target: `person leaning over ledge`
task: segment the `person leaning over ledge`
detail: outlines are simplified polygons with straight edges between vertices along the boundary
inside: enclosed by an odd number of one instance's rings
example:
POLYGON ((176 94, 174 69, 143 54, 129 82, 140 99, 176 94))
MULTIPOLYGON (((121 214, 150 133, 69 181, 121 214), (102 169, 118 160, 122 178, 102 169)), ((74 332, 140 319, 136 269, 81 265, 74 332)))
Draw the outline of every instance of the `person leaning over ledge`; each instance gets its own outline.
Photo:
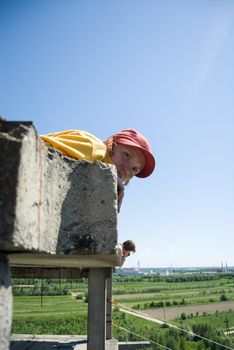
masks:
POLYGON ((126 257, 130 256, 131 252, 135 253, 136 249, 135 244, 133 241, 129 240, 126 241, 122 243, 124 244, 119 244, 116 246, 117 258, 117 264, 120 268, 123 265, 126 259, 126 257))
POLYGON ((46 143, 46 145, 54 148, 67 156, 78 160, 97 161, 101 161, 105 163, 113 164, 116 166, 118 178, 118 212, 120 208, 124 194, 124 186, 135 176, 139 178, 145 178, 151 175, 155 167, 155 159, 151 151, 150 145, 147 139, 135 129, 126 129, 114 134, 103 141, 88 132, 80 130, 70 130, 43 135, 41 135, 41 139, 46 143))

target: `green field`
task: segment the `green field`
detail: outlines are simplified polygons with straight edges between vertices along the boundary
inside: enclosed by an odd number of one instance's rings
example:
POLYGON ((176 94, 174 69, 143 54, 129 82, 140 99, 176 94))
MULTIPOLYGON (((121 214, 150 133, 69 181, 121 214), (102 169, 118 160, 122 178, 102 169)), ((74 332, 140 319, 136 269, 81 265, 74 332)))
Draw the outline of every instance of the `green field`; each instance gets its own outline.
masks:
POLYGON ((65 296, 44 296, 42 307, 41 304, 41 298, 38 296, 18 297, 20 296, 14 297, 13 314, 13 326, 12 333, 33 334, 86 334, 87 312, 87 304, 82 301, 84 300, 76 300, 69 295, 65 296))
MULTIPOLYGON (((201 280, 194 281, 191 276, 179 281, 164 277, 150 278, 146 277, 136 278, 113 276, 113 298, 117 303, 113 312, 113 335, 119 340, 141 340, 135 334, 151 340, 175 350, 210 349, 214 350, 225 348, 193 338, 186 333, 148 321, 120 312, 119 308, 125 305, 135 310, 143 309, 144 313, 161 309, 183 308, 199 305, 202 311, 203 304, 212 305, 212 312, 194 313, 183 312, 182 316, 168 322, 182 328, 196 330, 195 334, 200 334, 234 349, 234 340, 233 335, 223 333, 229 328, 234 328, 234 310, 216 311, 217 302, 224 304, 234 301, 234 276, 216 275, 212 278, 203 276, 201 280)), ((40 295, 34 296, 29 295, 22 296, 18 294, 32 294, 33 289, 36 294, 41 292, 39 280, 15 280, 14 299, 13 333, 36 334, 87 334, 87 304, 86 300, 87 294, 87 281, 43 281, 44 294, 42 299, 40 295), (45 295, 53 293, 58 295, 45 295)), ((160 346, 152 345, 152 349, 160 349, 160 346)))

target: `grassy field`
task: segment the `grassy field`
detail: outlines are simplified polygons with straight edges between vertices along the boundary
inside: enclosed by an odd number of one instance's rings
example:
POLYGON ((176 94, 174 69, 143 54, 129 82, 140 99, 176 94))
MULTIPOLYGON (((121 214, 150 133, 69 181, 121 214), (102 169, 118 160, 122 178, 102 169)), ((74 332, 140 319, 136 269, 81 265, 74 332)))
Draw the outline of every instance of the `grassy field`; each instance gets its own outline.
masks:
POLYGON ((30 296, 26 297, 14 297, 13 314, 13 326, 12 333, 33 334, 87 334, 87 304, 82 300, 77 300, 70 295, 66 296, 44 296, 42 307, 41 304, 41 298, 37 296, 37 297, 30 296))
MULTIPOLYGON (((203 281, 182 281, 154 280, 150 280, 146 278, 120 278, 115 276, 113 282, 113 298, 117 303, 116 308, 113 312, 113 332, 115 337, 120 340, 139 340, 135 335, 123 330, 123 328, 148 338, 176 350, 211 349, 208 344, 204 344, 200 341, 195 342, 186 335, 182 335, 175 330, 169 329, 148 321, 122 313, 117 309, 124 305, 131 308, 136 309, 157 317, 158 316, 151 313, 160 311, 165 313, 177 308, 177 317, 171 318, 169 322, 179 326, 191 329, 202 323, 209 325, 207 332, 217 332, 211 336, 232 345, 234 340, 232 334, 225 336, 224 331, 228 328, 234 328, 234 279, 229 277, 203 281), (216 311, 216 307, 220 304, 224 306, 225 311, 216 311), (210 307, 209 312, 205 311, 205 305, 210 307), (195 307, 200 307, 200 312, 195 311, 195 307), (190 312, 193 306, 194 311, 190 312)), ((13 333, 44 334, 87 334, 87 304, 84 299, 87 292, 87 281, 82 280, 81 282, 59 281, 55 289, 53 281, 44 282, 45 291, 64 292, 68 295, 45 296, 37 296, 14 296, 13 333)), ((18 279, 15 284, 16 294, 25 290, 31 290, 40 291, 40 281, 23 281, 22 285, 18 279)))

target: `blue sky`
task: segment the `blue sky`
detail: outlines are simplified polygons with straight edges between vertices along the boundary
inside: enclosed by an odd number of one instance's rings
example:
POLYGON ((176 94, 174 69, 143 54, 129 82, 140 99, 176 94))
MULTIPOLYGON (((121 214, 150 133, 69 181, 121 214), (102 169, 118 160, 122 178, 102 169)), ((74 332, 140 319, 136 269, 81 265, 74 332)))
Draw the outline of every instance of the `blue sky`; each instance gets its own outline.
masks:
POLYGON ((86 130, 103 139, 115 132, 129 127, 136 128, 148 138, 157 160, 157 168, 153 175, 146 179, 133 179, 127 188, 118 224, 119 242, 132 238, 136 242, 137 252, 125 262, 126 267, 136 266, 139 259, 141 267, 184 266, 220 266, 221 262, 234 265, 234 104, 234 2, 226 0, 159 1, 155 0, 75 0, 25 1, 1 0, 0 5, 0 74, 1 78, 0 95, 0 113, 9 120, 32 120, 39 133, 46 133, 74 128, 86 130))

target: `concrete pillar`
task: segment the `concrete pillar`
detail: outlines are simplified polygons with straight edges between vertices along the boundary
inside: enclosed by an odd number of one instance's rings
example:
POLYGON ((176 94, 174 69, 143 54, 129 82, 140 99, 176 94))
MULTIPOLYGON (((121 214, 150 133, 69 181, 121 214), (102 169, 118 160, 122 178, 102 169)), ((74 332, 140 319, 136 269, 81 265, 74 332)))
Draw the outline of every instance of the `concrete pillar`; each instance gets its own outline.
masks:
POLYGON ((106 330, 106 268, 91 268, 89 271, 88 296, 88 339, 87 350, 105 350, 106 330))
POLYGON ((5 253, 0 253, 0 321, 0 350, 9 350, 9 340, 11 331, 12 317, 12 293, 11 280, 10 269, 7 257, 5 253))
POLYGON ((112 302, 111 304, 112 298, 112 268, 106 268, 107 287, 107 296, 106 315, 106 338, 107 340, 112 339, 112 302))

